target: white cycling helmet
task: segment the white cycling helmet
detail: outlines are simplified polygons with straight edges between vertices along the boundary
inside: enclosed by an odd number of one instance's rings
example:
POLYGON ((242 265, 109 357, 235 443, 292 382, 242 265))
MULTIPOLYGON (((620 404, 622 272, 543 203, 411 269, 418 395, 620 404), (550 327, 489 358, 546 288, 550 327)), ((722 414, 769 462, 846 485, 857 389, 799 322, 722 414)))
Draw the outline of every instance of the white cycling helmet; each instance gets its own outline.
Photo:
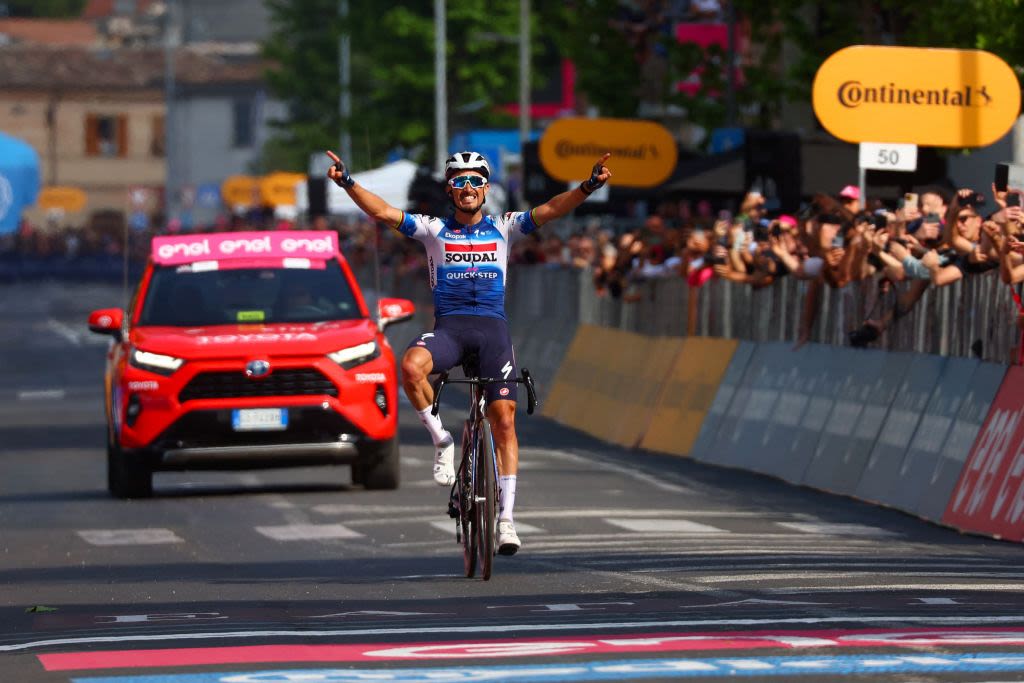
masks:
POLYGON ((445 178, 449 179, 455 174, 466 171, 475 171, 480 173, 484 177, 489 179, 490 169, 488 162, 482 155, 476 152, 468 151, 464 151, 453 154, 446 160, 445 167, 445 178))

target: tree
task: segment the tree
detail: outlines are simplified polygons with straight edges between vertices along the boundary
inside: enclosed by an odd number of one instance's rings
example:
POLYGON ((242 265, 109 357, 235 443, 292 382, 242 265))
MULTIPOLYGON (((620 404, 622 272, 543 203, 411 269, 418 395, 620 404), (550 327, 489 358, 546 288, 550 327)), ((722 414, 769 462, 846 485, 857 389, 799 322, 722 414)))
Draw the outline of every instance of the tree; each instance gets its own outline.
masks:
MULTIPOLYGON (((290 118, 279 123, 273 149, 294 149, 288 163, 295 169, 304 169, 310 151, 336 147, 343 124, 353 139, 352 167, 358 169, 380 164, 387 150, 402 146, 423 162, 434 150, 434 32, 433 3, 428 0, 381 0, 375 3, 351 3, 348 27, 351 37, 352 119, 342 123, 338 109, 339 95, 338 41, 343 27, 338 17, 336 0, 268 0, 273 29, 263 52, 275 65, 267 75, 274 94, 288 104, 290 118)), ((485 0, 450 0, 447 4, 447 67, 449 126, 452 131, 478 126, 513 126, 515 121, 496 110, 496 105, 514 99, 518 88, 518 52, 507 41, 518 32, 518 3, 490 3, 485 0)))
POLYGON ((48 18, 75 18, 80 16, 86 4, 86 0, 1 0, 0 5, 0 16, 48 18))

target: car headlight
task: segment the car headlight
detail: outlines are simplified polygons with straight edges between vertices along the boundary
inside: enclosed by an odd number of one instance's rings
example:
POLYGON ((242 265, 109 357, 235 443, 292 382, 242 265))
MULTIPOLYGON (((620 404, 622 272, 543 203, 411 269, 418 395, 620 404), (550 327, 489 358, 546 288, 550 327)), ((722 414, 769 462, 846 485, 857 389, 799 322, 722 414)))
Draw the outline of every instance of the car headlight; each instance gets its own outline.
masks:
POLYGON ((376 358, 380 355, 380 349, 375 339, 365 343, 346 348, 327 354, 330 359, 342 367, 347 370, 367 362, 376 358))
POLYGON ((166 376, 173 374, 184 363, 183 359, 167 355, 149 352, 138 349, 133 349, 130 356, 130 364, 135 367, 166 376))

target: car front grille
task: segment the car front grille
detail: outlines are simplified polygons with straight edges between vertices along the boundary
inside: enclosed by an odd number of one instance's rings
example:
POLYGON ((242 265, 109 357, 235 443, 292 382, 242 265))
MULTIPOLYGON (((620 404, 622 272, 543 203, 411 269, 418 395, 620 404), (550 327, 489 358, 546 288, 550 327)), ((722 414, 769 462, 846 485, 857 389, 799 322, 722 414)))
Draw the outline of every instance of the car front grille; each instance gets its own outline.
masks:
POLYGON ((337 387, 325 376, 317 370, 312 368, 278 370, 265 377, 256 379, 247 377, 244 372, 204 372, 195 376, 179 394, 179 402, 201 399, 320 395, 338 396, 337 387))

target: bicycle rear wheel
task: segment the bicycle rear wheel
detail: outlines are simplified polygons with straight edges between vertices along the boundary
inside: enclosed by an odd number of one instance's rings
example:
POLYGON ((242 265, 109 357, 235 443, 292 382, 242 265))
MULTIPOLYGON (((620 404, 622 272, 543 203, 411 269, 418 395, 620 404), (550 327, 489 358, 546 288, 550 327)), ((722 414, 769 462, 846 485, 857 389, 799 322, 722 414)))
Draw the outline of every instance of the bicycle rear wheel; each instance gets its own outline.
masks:
POLYGON ((478 536, 478 546, 482 578, 487 581, 490 577, 495 549, 496 501, 497 496, 496 485, 496 464, 494 444, 489 422, 484 418, 478 425, 476 472, 475 482, 476 494, 473 519, 478 536))
POLYGON ((477 533, 475 525, 473 512, 475 508, 472 466, 474 450, 468 420, 464 424, 462 440, 462 458, 458 472, 459 520, 464 558, 464 569, 465 577, 472 578, 476 572, 477 552, 477 533))

